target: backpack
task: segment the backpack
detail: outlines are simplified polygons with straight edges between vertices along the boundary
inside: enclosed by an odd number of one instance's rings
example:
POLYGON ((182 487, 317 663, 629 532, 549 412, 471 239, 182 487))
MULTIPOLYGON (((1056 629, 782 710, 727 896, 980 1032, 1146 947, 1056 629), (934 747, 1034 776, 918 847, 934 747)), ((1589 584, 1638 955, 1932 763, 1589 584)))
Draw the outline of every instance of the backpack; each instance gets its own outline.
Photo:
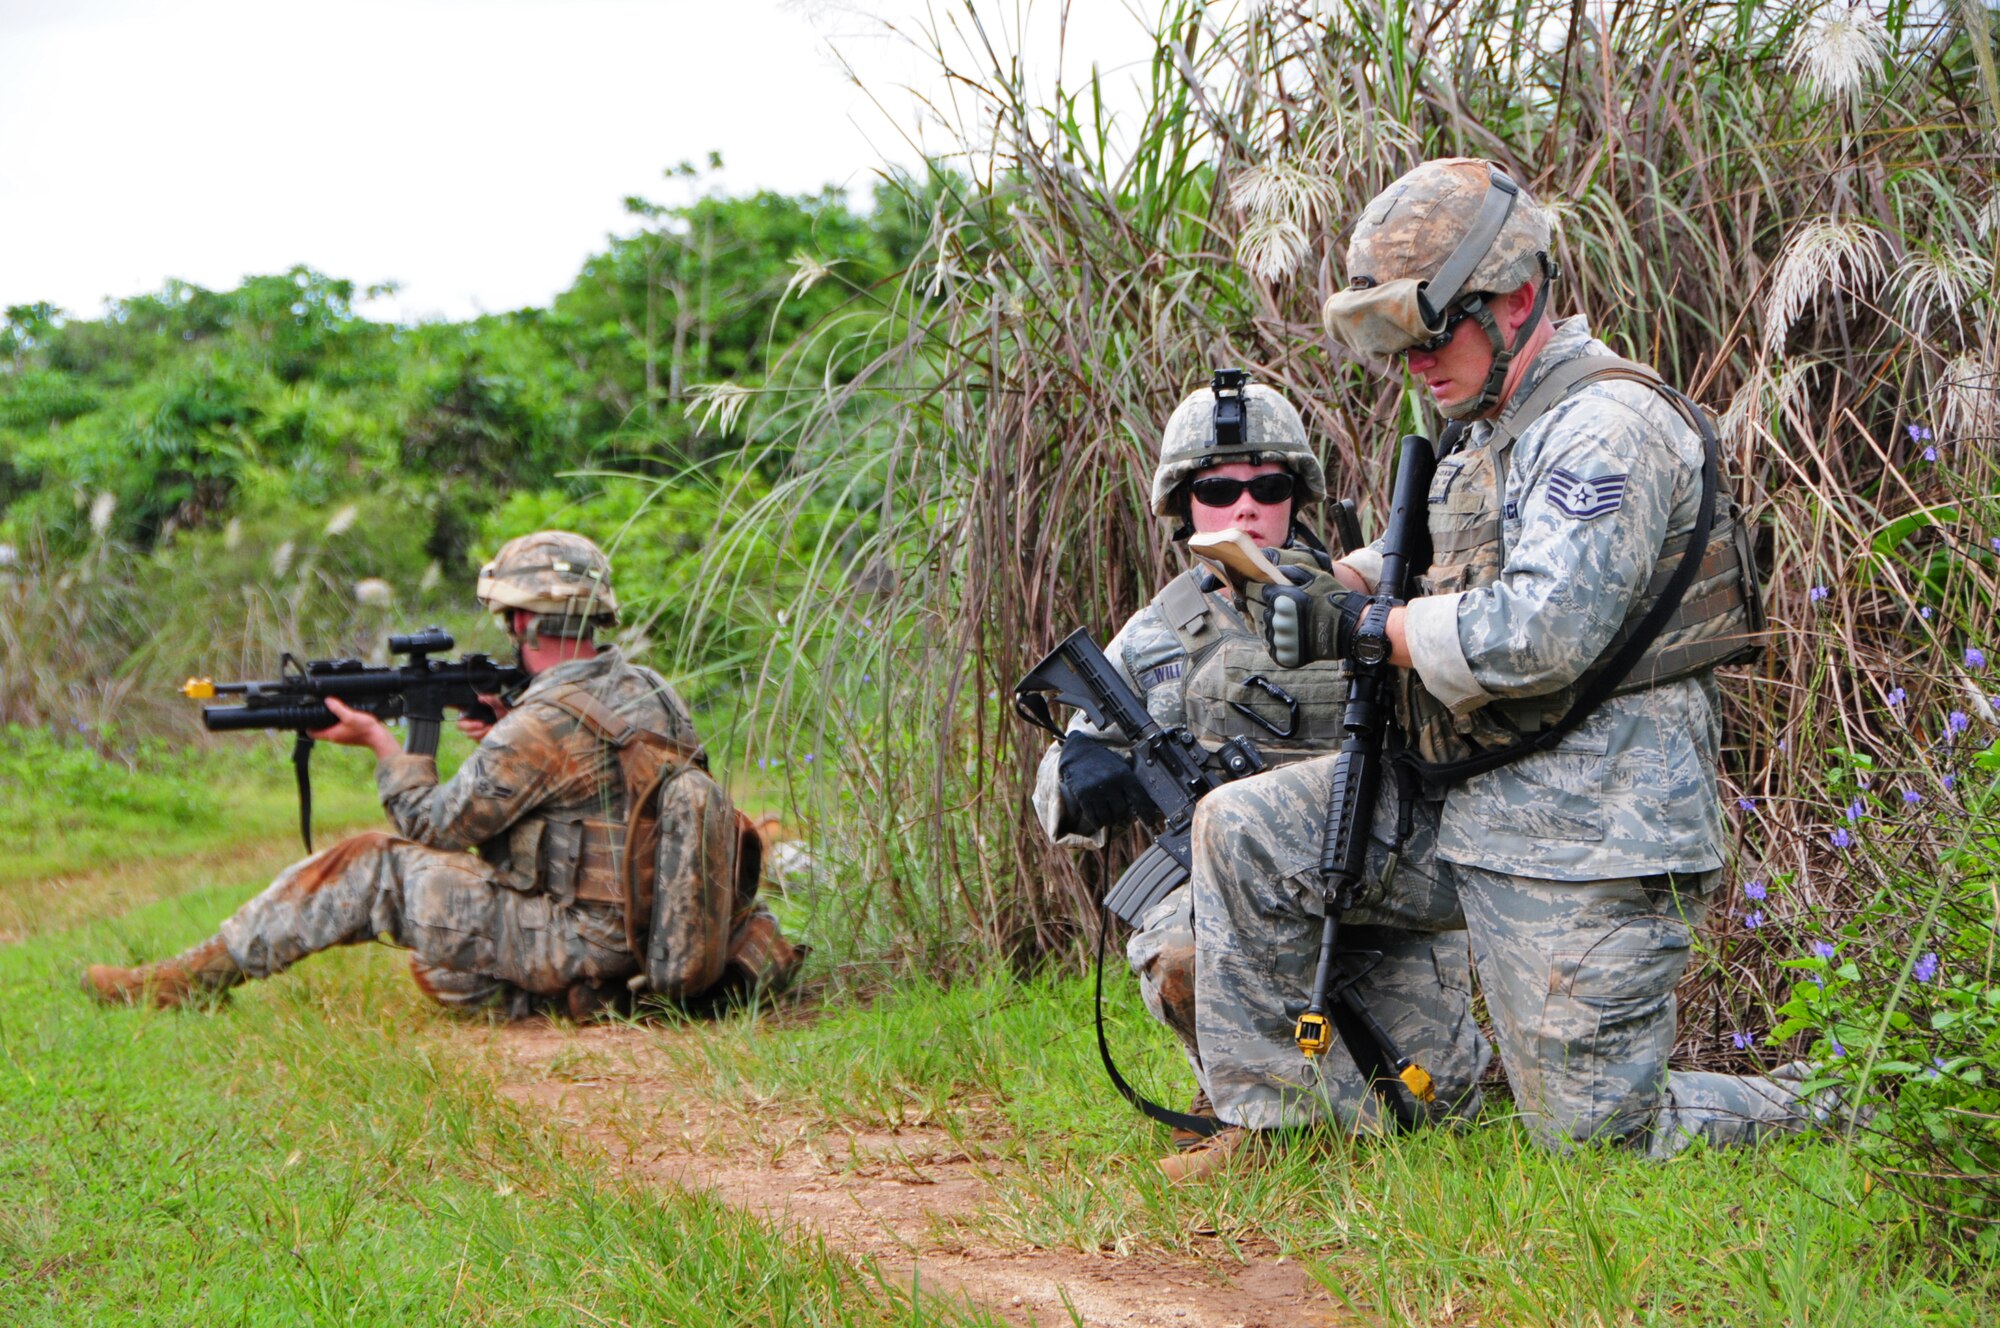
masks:
POLYGON ((621 717, 580 685, 559 688, 546 699, 577 719, 615 751, 625 789, 628 821, 616 868, 624 889, 623 911, 628 949, 640 968, 628 985, 635 991, 677 1001, 723 990, 777 990, 789 981, 805 954, 782 937, 770 912, 756 901, 763 868, 763 844, 754 826, 709 774, 705 751, 621 717))

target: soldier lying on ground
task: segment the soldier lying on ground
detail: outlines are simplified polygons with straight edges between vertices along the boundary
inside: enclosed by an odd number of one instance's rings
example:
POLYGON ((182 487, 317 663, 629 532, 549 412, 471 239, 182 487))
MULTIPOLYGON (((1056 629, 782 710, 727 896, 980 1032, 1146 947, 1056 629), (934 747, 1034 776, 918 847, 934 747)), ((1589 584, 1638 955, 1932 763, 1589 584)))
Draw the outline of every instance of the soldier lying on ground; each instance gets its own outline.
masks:
MULTIPOLYGON (((1291 1040, 1292 1017, 1305 1003, 1318 955, 1318 936, 1265 928, 1241 910, 1196 909, 1186 886, 1153 905, 1127 946, 1147 1007, 1180 1039, 1201 1086, 1191 1112, 1265 1129, 1329 1118, 1349 1127, 1378 1124, 1380 1106, 1344 1046, 1337 1044, 1311 1068, 1291 1040), (1255 961, 1214 963, 1226 951, 1255 961)), ((1346 690, 1337 664, 1282 668, 1214 573, 1195 569, 1176 578, 1123 626, 1105 653, 1162 725, 1186 724, 1207 745, 1247 737, 1271 766, 1285 766, 1339 746, 1346 690)), ((1468 941, 1456 899, 1425 865, 1399 871, 1386 898, 1378 885, 1386 835, 1377 835, 1368 888, 1348 917, 1344 949, 1382 953, 1357 990, 1403 1051, 1432 1074, 1436 1095, 1429 1119, 1472 1115, 1490 1048, 1471 1015, 1468 941)), ((1268 386, 1250 384, 1240 444, 1218 444, 1214 392, 1206 388, 1183 401, 1166 426, 1151 499, 1155 514, 1178 522, 1176 538, 1234 527, 1291 563, 1321 569, 1325 551, 1298 520, 1299 510, 1326 497, 1325 478, 1295 407, 1268 386)), ((1043 829, 1061 843, 1095 844, 1146 804, 1126 756, 1080 715, 1042 761, 1034 798, 1043 829)), ((1227 1155, 1178 1130, 1180 1153, 1159 1163, 1173 1180, 1199 1175, 1227 1155)), ((1317 890, 1317 849, 1277 888, 1317 890)), ((1324 818, 1325 798, 1308 807, 1271 808, 1269 816, 1324 818)))
MULTIPOLYGON (((1675 988, 1721 873, 1723 828, 1717 781, 1721 710, 1713 672, 1753 641, 1754 584, 1733 535, 1726 484, 1711 484, 1712 533, 1694 551, 1696 577, 1657 637, 1607 699, 1576 704, 1663 593, 1697 527, 1705 489, 1702 425, 1646 368, 1618 360, 1578 316, 1555 324, 1545 312, 1555 274, 1548 218, 1522 190, 1484 162, 1456 159, 1420 165, 1369 204, 1355 226, 1346 260, 1351 286, 1327 302, 1326 325, 1336 342, 1418 377, 1462 434, 1447 433, 1428 496, 1432 559, 1420 597, 1387 613, 1390 661, 1408 671, 1402 721, 1438 816, 1435 873, 1456 886, 1509 1083, 1533 1136, 1551 1147, 1608 1139, 1664 1157, 1695 1140, 1738 1145, 1806 1123, 1797 1103, 1798 1063, 1761 1078, 1667 1069, 1676 1029, 1675 988), (1453 765, 1505 751, 1514 759, 1480 771, 1453 765), (1512 749, 1548 732, 1539 749, 1512 749)), ((1194 830, 1196 915, 1303 941, 1319 930, 1311 898, 1287 887, 1283 872, 1314 845, 1326 781, 1319 761, 1227 786, 1203 802, 1194 830)), ((1345 656, 1381 566, 1379 550, 1362 550, 1296 590, 1255 588, 1253 608, 1278 658, 1295 665, 1345 656)), ((1276 1063, 1288 1048, 1276 1025, 1264 1051, 1276 1063)))
POLYGON ((529 681, 514 697, 494 699, 498 722, 458 721, 479 745, 452 779, 440 785, 434 758, 405 754, 377 718, 329 700, 338 723, 311 736, 376 752, 379 795, 396 831, 355 835, 290 867, 222 924, 220 933, 176 957, 137 968, 90 967, 85 988, 106 1002, 171 1005, 281 971, 313 952, 383 937, 412 951, 412 975, 425 994, 450 1008, 495 1010, 511 1018, 546 1009, 581 1019, 624 998, 633 975, 662 968, 634 950, 661 951, 668 978, 652 989, 675 999, 783 987, 801 958, 756 897, 761 856, 755 831, 700 768, 697 736, 683 702, 657 673, 628 663, 594 633, 617 622, 608 561, 595 545, 578 535, 547 530, 511 541, 481 573, 477 595, 517 643, 529 681), (639 865, 661 892, 661 907, 628 927, 628 884, 620 870, 632 800, 614 742, 628 726, 653 733, 685 773, 665 783, 658 801, 661 870, 639 865))

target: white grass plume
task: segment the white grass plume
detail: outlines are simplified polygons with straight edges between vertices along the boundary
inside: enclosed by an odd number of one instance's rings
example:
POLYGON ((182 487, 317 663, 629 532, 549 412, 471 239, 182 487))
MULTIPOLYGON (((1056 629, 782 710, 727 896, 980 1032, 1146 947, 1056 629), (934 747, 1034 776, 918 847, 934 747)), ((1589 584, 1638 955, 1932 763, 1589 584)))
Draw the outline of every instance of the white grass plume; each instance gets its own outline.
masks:
POLYGON ((705 430, 710 428, 713 421, 720 433, 727 434, 732 432, 740 415, 752 395, 748 390, 731 382, 697 385, 692 391, 692 398, 687 408, 687 414, 693 416, 699 413, 699 426, 705 430))
POLYGON ((1260 217, 1246 223, 1237 240, 1236 255, 1239 262, 1260 280, 1273 283, 1283 280, 1295 272, 1309 250, 1309 242, 1305 231, 1295 221, 1285 217, 1260 217))
POLYGON ((1935 411, 1942 435, 1952 440, 1991 443, 2000 440, 2000 363, 1977 352, 1964 352, 1950 359, 1939 374, 1935 399, 1935 411))
POLYGON ((296 545, 292 540, 285 540, 271 554, 271 568, 274 578, 283 578, 291 567, 296 545))
POLYGON ((786 300, 806 294, 813 286, 831 274, 832 268, 842 261, 837 259, 825 262, 801 250, 789 260, 794 269, 793 275, 789 278, 781 298, 786 300))
POLYGON ((350 503, 337 510, 328 521, 323 532, 330 537, 342 535, 353 526, 359 515, 358 505, 350 503))
POLYGON ((1844 222, 1823 218, 1808 223, 1793 235, 1779 256, 1765 307, 1764 340, 1767 351, 1781 356, 1785 342, 1794 323, 1812 306, 1823 289, 1836 287, 1859 295, 1882 281, 1885 274, 1886 239, 1878 229, 1861 222, 1844 222))
POLYGON ((90 527, 94 535, 101 538, 107 533, 117 506, 116 495, 108 491, 100 491, 90 505, 88 517, 90 527))
POLYGON ((1921 246, 1912 249, 1896 267, 1893 280, 1897 295, 1898 310, 1903 322, 1921 334, 1926 330, 1934 314, 1942 313, 1948 320, 1957 318, 1962 309, 1989 284, 1994 271, 1990 259, 1966 246, 1946 245, 1935 247, 1921 246))
POLYGON ((1890 43, 1883 21, 1865 4, 1830 3, 1819 10, 1797 30, 1783 60, 1806 90, 1831 100, 1851 103, 1882 66, 1890 43))
POLYGON ((1311 229, 1330 211, 1336 195, 1333 180, 1310 159, 1287 160, 1275 157, 1240 169, 1230 183, 1230 202, 1244 219, 1236 244, 1236 259, 1262 281, 1276 282, 1293 275, 1309 251, 1311 229))

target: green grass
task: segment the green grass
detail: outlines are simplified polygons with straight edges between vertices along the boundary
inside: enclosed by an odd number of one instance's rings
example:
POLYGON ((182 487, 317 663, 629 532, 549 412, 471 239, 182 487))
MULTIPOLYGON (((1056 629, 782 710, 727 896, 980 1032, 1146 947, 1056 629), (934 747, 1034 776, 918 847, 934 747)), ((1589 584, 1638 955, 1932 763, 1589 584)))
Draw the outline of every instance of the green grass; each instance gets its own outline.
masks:
MULTIPOLYGON (((169 864, 163 844, 223 853, 244 839, 276 862, 291 855, 288 785, 266 804, 245 803, 215 831, 174 824, 173 809, 115 804, 78 817, 63 859, 83 880, 11 879, 0 899, 37 901, 36 940, 0 946, 0 1323, 603 1322, 888 1324, 950 1319, 815 1242, 796 1242, 706 1198, 621 1184, 600 1156, 499 1098, 488 1038, 467 1037, 413 993, 398 954, 376 946, 323 955, 205 1015, 103 1012, 73 989, 86 961, 153 958, 203 935, 265 876, 244 858, 205 859, 160 896, 89 919, 93 887, 134 853, 144 868, 169 864)), ((1309 1138, 1266 1165, 1179 1190, 1162 1184, 1150 1166, 1166 1141, 1111 1093, 1096 1062, 1085 980, 994 976, 948 988, 909 981, 868 1001, 678 1025, 645 1044, 719 1104, 743 1103, 729 1146, 761 1150, 803 1117, 857 1126, 935 1124, 982 1164, 995 1201, 974 1223, 1000 1243, 1223 1260, 1278 1252, 1299 1260, 1340 1300, 1381 1323, 1867 1325, 1991 1323, 2000 1304, 2000 1266, 1942 1243, 1835 1141, 1816 1140, 1742 1154, 1696 1152, 1664 1166, 1610 1151, 1551 1159, 1497 1108, 1468 1131, 1354 1143, 1309 1138)), ((1134 1076, 1173 1103, 1192 1086, 1186 1066, 1120 974, 1112 979, 1113 1040, 1134 1076)), ((366 823, 375 815, 365 764, 332 752, 321 787, 366 823)), ((60 779, 20 781, 42 809, 58 805, 60 779)), ((248 759, 219 776, 245 790, 269 775, 248 759)))
MULTIPOLYGON (((204 751, 176 751, 151 742, 109 758, 82 744, 57 742, 46 730, 10 727, 0 731, 0 845, 0 888, 82 873, 116 860, 173 858, 213 850, 254 838, 297 832, 296 786, 289 757, 289 740, 234 737, 204 751)), ((313 762, 316 834, 380 819, 368 753, 319 744, 313 762)), ((462 758, 463 743, 454 737, 441 754, 448 763, 462 758)))
POLYGON ((222 1010, 168 1014, 100 1010, 73 987, 87 959, 165 953, 207 932, 249 888, 241 885, 171 899, 109 922, 0 949, 0 1321, 10 1324, 609 1323, 881 1325, 961 1321, 817 1244, 783 1237, 705 1197, 627 1187, 608 1178, 599 1157, 566 1147, 561 1132, 508 1106, 461 1052, 449 1023, 412 992, 398 954, 373 946, 320 956, 280 979, 241 990, 222 1010))
MULTIPOLYGON (((998 1206, 984 1218, 994 1233, 1045 1246, 1226 1256, 1276 1249, 1302 1259, 1336 1298, 1388 1323, 1499 1322, 1505 1323, 1787 1325, 1991 1324, 2000 1305, 2000 1263, 1942 1246, 1905 1203, 1869 1185, 1865 1170, 1840 1143, 1820 1137, 1750 1152, 1694 1151, 1667 1165, 1608 1149, 1558 1159, 1539 1150, 1499 1105, 1468 1130, 1353 1143, 1317 1136, 1290 1147, 1269 1167, 1239 1169, 1212 1182, 1178 1189, 1163 1184, 1150 1165, 1167 1141, 1114 1096, 1097 1065, 1086 980, 993 978, 948 989, 913 985, 796 1027, 748 1019, 694 1030, 661 1046, 715 1084, 717 1100, 771 1103, 841 1122, 920 1121, 940 1126, 996 1163, 998 1206)), ((1193 1078, 1166 1035, 1147 1020, 1129 980, 1113 979, 1114 1049, 1174 1106, 1190 1092, 1193 1078)))

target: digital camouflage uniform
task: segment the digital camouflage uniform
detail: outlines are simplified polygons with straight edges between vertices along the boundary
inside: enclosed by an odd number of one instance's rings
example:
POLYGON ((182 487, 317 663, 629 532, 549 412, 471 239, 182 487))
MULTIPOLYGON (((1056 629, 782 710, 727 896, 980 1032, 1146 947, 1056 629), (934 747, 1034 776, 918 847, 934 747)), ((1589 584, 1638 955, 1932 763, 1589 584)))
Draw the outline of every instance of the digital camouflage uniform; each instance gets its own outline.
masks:
MULTIPOLYGON (((1342 1045, 1336 1044, 1314 1074, 1290 1037, 1293 1015, 1305 1006, 1318 952, 1318 932, 1304 949, 1272 926, 1249 884, 1243 896, 1199 900, 1191 883, 1153 905, 1126 949, 1149 1011, 1176 1033, 1218 1117, 1230 1123, 1266 1129, 1326 1117, 1351 1125, 1374 1122, 1380 1108, 1342 1045), (1289 1054, 1274 1061, 1262 1036, 1267 1022, 1279 1022, 1289 1054)), ((1250 739, 1271 766, 1295 762, 1338 745, 1346 687, 1333 663, 1281 670, 1215 577, 1192 571, 1176 579, 1123 626, 1104 653, 1161 725, 1184 724, 1210 746, 1235 736, 1250 739), (1278 692, 1300 703, 1295 726, 1278 692)), ((1425 861, 1399 876, 1387 898, 1379 887, 1386 832, 1371 850, 1369 885, 1349 915, 1343 950, 1379 950, 1383 957, 1356 988, 1404 1052, 1434 1075, 1437 1116, 1474 1113, 1490 1049, 1470 1012, 1469 949, 1456 901, 1425 861)), ((1105 836, 1069 833, 1058 775, 1061 747, 1051 744, 1039 769, 1033 804, 1042 827, 1057 842, 1102 845, 1105 836)), ((1189 413, 1184 405, 1170 424, 1154 498, 1155 512, 1172 516, 1171 490, 1192 471, 1174 464, 1189 413)), ((1317 890, 1317 850, 1310 868, 1289 875, 1285 888, 1317 890)), ((1225 795, 1233 802, 1265 775, 1211 792, 1202 807, 1225 795)), ((1108 739, 1079 714, 1069 730, 1108 739)))
MULTIPOLYGON (((1553 748, 1452 786, 1443 796, 1435 850, 1438 874, 1454 882, 1470 929, 1475 962, 1516 1099, 1536 1136, 1551 1145, 1608 1137, 1670 1155, 1695 1137, 1730 1145, 1803 1124, 1787 1080, 1667 1071, 1676 1022, 1675 987, 1722 867, 1722 827, 1716 772, 1720 744, 1719 699, 1706 671, 1613 696, 1553 748)), ((1694 526, 1701 489, 1701 439, 1655 390, 1634 381, 1596 381, 1579 388, 1512 438, 1509 416, 1555 368, 1579 356, 1610 356, 1579 317, 1560 324, 1497 418, 1472 424, 1461 448, 1441 462, 1429 494, 1433 545, 1465 556, 1433 567, 1404 621, 1417 679, 1462 734, 1502 744, 1561 714, 1581 677, 1659 583, 1663 549, 1694 526), (1499 511, 1498 543, 1454 539, 1499 511)), ((1196 823, 1197 879, 1222 894, 1241 893, 1268 869, 1219 834, 1221 818, 1242 819, 1231 799, 1209 799, 1196 823)), ((1301 856, 1311 851, 1311 817, 1301 818, 1281 851, 1301 856)), ((1372 583, 1381 566, 1378 550, 1348 560, 1372 583)), ((1298 935, 1318 930, 1305 906, 1292 911, 1298 935)))

